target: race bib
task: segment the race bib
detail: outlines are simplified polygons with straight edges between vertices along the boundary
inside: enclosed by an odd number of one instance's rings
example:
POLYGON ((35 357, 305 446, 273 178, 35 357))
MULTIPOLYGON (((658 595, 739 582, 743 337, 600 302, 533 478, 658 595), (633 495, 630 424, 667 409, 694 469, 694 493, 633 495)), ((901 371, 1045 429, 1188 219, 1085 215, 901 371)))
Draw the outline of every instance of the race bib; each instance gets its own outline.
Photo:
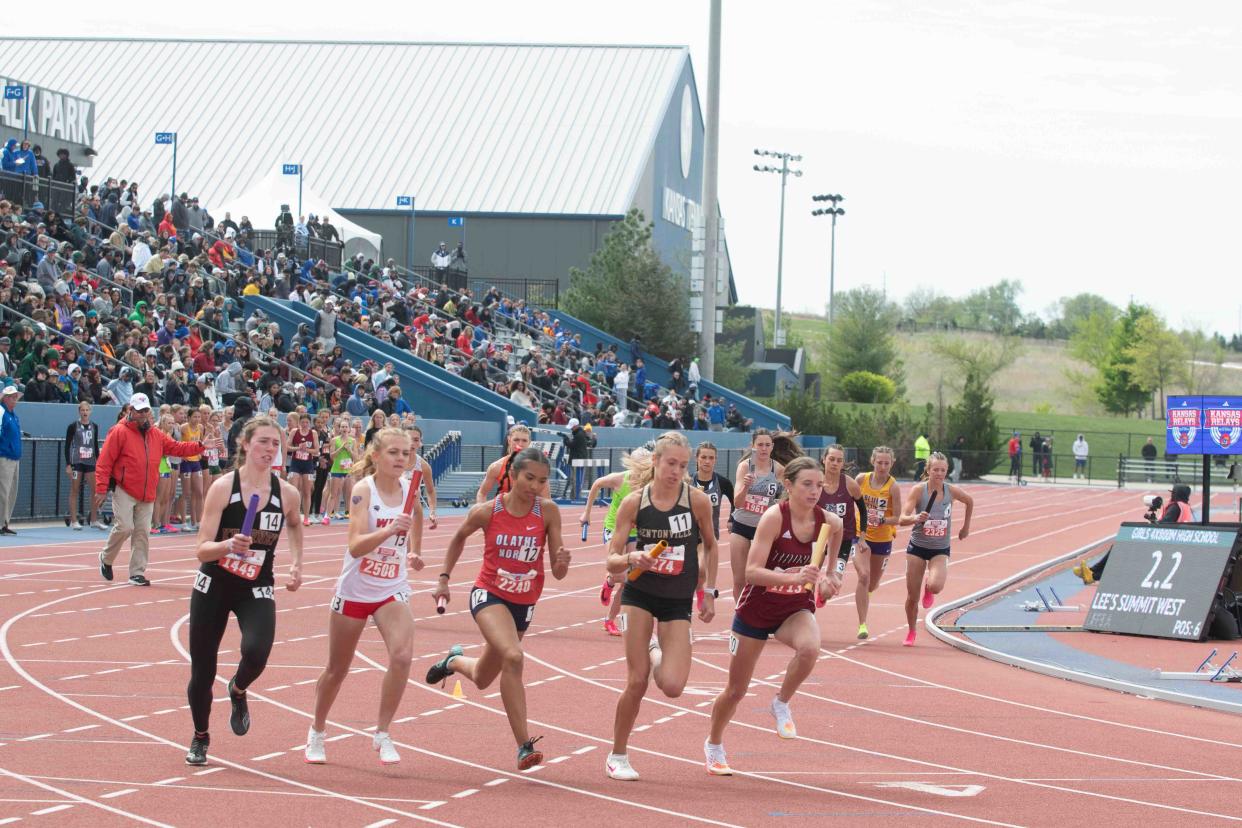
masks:
POLYGON ((500 593, 510 596, 527 596, 534 588, 538 570, 532 570, 522 573, 512 573, 502 569, 497 569, 495 588, 500 593))
POLYGON ((214 466, 218 466, 219 464, 220 453, 218 449, 209 449, 204 451, 204 455, 209 465, 214 466))
POLYGON ((264 586, 260 587, 252 587, 252 596, 257 599, 263 599, 274 600, 274 588, 271 586, 264 586))
POLYGON ((304 450, 300 449, 295 452, 295 459, 300 461, 304 461, 310 459, 309 451, 304 450))
POLYGON ((341 461, 340 465, 343 470, 349 470, 352 466, 353 462, 351 458, 346 458, 341 461))
MULTIPOLYGON (((804 593, 804 586, 801 584, 790 584, 792 585, 769 586, 766 591, 771 594, 792 596, 804 593)), ((777 573, 792 573, 800 571, 800 567, 785 569, 777 567, 772 570, 777 573)))
POLYGON ((867 502, 868 507, 867 524, 869 528, 878 528, 884 525, 887 511, 887 500, 877 500, 875 503, 867 502))
POLYGON ((231 552, 218 561, 218 565, 226 571, 246 580, 255 580, 261 571, 267 553, 263 550, 252 549, 247 556, 240 556, 231 552))
POLYGON ((925 537, 932 538, 943 538, 947 536, 949 521, 941 519, 927 519, 923 525, 923 533, 925 537))
POLYGON ((846 516, 849 504, 838 502, 833 503, 829 503, 825 508, 830 512, 842 518, 846 516))
POLYGON ((400 561, 396 550, 390 547, 381 547, 363 558, 359 569, 362 575, 384 580, 396 579, 400 574, 400 561))
POLYGON ((79 456, 80 460, 87 461, 93 459, 94 451, 92 446, 79 446, 79 456))
POLYGON ((747 494, 743 503, 743 508, 747 511, 759 514, 765 512, 770 503, 771 498, 765 495, 747 494))
POLYGON ((669 576, 675 576, 683 573, 685 558, 685 546, 669 546, 656 558, 650 571, 657 574, 669 576))

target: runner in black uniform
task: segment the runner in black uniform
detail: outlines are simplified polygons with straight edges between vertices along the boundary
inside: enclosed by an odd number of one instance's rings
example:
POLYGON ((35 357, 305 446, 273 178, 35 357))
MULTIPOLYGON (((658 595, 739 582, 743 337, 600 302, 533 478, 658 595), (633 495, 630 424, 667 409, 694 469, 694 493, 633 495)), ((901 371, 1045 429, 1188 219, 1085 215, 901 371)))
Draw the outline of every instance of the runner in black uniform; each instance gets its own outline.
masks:
MULTIPOLYGON (((731 511, 734 506, 734 491, 732 482, 715 471, 718 453, 714 444, 705 440, 697 446, 695 453, 696 468, 695 475, 691 478, 694 485, 709 496, 712 506, 712 529, 717 542, 720 537, 720 516, 722 500, 728 499, 731 511)), ((698 605, 702 606, 703 592, 701 588, 696 594, 698 605)))
POLYGON ((283 525, 289 528, 292 559, 287 589, 294 592, 301 585, 302 533, 299 494, 291 484, 279 480, 272 470, 272 463, 281 446, 281 430, 276 420, 261 416, 247 422, 239 438, 235 471, 222 476, 209 490, 197 539, 196 556, 202 563, 196 576, 190 604, 189 641, 191 676, 187 690, 195 731, 185 762, 191 765, 205 765, 210 738, 208 732, 219 645, 228 623, 229 612, 237 616, 242 635, 239 666, 228 686, 233 711, 229 722, 235 735, 245 735, 250 723, 245 690, 264 670, 274 640, 275 620, 273 558, 283 525), (260 506, 250 536, 240 535, 251 494, 258 494, 260 506))

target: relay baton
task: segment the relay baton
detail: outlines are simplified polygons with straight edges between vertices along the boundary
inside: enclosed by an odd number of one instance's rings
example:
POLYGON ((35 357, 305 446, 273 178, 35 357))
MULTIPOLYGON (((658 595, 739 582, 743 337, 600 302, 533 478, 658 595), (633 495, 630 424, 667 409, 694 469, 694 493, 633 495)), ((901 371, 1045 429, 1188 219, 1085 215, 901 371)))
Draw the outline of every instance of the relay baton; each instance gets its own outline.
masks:
MULTIPOLYGON (((660 540, 652 549, 648 551, 649 558, 658 558, 666 549, 669 546, 665 540, 660 540)), ((636 567, 635 569, 631 570, 627 577, 628 581, 635 581, 644 571, 636 567)))
POLYGON ((241 529, 240 534, 250 537, 259 505, 260 496, 256 493, 251 495, 241 529))
POLYGON ((446 609, 447 599, 446 597, 443 596, 436 598, 436 608, 437 614, 444 614, 446 609))
MULTIPOLYGON (((822 565, 826 552, 827 543, 829 538, 829 525, 825 522, 821 527, 819 534, 813 546, 812 551, 811 565, 818 568, 822 565)), ((815 584, 805 584, 804 589, 811 592, 814 588, 815 584)))
POLYGON ((412 473, 409 487, 403 509, 403 512, 408 515, 412 515, 413 510, 418 501, 419 492, 421 487, 421 471, 416 471, 412 473))
POLYGON ((930 512, 936 500, 937 496, 940 492, 931 492, 928 503, 926 507, 923 511, 930 512))
POLYGON ((581 537, 582 541, 586 542, 587 538, 589 529, 589 523, 582 524, 581 537))

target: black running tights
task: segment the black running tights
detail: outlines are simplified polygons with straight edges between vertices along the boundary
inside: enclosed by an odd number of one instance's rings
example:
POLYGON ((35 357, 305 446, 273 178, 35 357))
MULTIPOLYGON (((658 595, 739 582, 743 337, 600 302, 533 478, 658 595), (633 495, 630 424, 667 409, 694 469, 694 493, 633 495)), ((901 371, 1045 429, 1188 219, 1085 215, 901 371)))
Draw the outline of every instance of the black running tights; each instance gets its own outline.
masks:
POLYGON ((273 644, 275 629, 275 604, 271 597, 272 587, 228 587, 218 575, 204 593, 196 587, 191 597, 189 629, 189 648, 191 660, 191 676, 187 690, 195 731, 208 732, 219 646, 227 626, 230 612, 236 615, 241 632, 240 660, 234 678, 234 688, 243 692, 263 672, 273 644))

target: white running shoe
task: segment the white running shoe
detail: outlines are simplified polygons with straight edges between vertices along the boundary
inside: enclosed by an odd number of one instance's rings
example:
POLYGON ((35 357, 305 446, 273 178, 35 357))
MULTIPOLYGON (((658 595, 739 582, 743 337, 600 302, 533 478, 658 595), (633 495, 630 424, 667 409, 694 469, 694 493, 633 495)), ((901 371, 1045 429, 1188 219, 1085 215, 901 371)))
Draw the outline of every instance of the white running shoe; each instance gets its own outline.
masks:
POLYGON ((384 764, 395 764, 400 762, 400 756, 394 746, 390 736, 387 732, 375 732, 373 739, 373 748, 379 752, 380 761, 384 764))
POLYGON ((326 764, 325 736, 325 732, 313 730, 313 726, 308 730, 307 740, 305 748, 305 762, 312 764, 326 764))
POLYGON ((705 739, 704 747, 707 773, 716 776, 731 776, 733 772, 727 761, 723 745, 713 745, 705 739))
POLYGON ((794 739, 797 735, 796 729, 792 719, 789 704, 780 701, 778 697, 774 697, 770 707, 770 711, 776 720, 776 733, 783 739, 794 739))
POLYGON ((70 527, 72 530, 79 531, 83 529, 83 525, 79 521, 75 520, 71 523, 70 527))
POLYGON ((93 528, 100 530, 107 530, 108 526, 101 520, 97 520, 91 524, 93 528))
POLYGON ((628 759, 628 755, 609 754, 606 761, 606 773, 609 778, 621 781, 636 781, 640 779, 639 775, 631 766, 628 759))

